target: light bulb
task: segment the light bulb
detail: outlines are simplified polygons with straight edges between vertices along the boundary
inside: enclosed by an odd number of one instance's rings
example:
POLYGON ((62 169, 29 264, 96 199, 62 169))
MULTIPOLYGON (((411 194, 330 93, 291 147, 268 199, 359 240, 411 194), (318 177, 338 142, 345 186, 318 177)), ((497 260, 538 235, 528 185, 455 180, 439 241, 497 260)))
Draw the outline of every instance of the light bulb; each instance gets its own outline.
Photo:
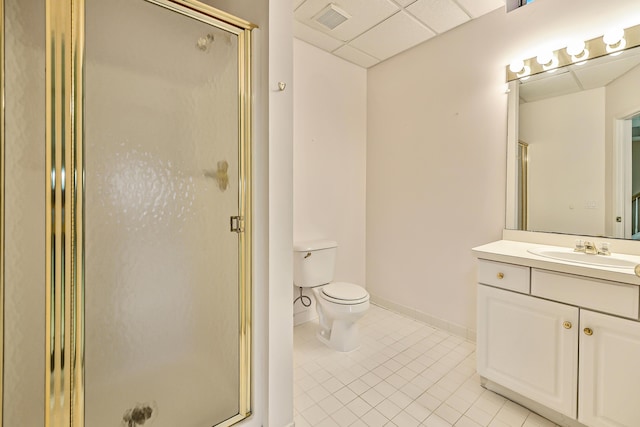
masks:
POLYGON ((514 73, 518 73, 522 71, 525 67, 524 61, 522 60, 517 60, 513 62, 512 62, 509 67, 510 71, 514 73))
POLYGON ((603 41, 606 45, 611 46, 615 45, 621 41, 624 37, 624 30, 620 28, 615 28, 617 29, 612 29, 606 32, 603 37, 603 41))
POLYGON ((581 40, 575 40, 568 44, 566 50, 568 55, 569 54, 573 63, 575 63, 578 65, 584 64, 584 63, 589 57, 589 51, 586 47, 586 43, 581 40))
POLYGON ((581 55, 584 51, 586 46, 584 41, 577 40, 579 41, 574 41, 568 44, 567 48, 566 49, 567 53, 572 56, 577 56, 581 55))
POLYGON ((610 53, 618 52, 622 50, 626 47, 626 41, 624 37, 624 29, 617 28, 606 32, 603 38, 603 42, 605 43, 607 52, 610 53))
POLYGON ((558 60, 552 51, 547 51, 539 54, 536 59, 538 63, 542 66, 543 70, 548 71, 554 69, 558 66, 558 60))
POLYGON ((582 53, 582 54, 576 56, 574 55, 571 56, 572 61, 577 65, 581 65, 585 63, 588 58, 589 60, 589 51, 588 49, 584 49, 582 53))
POLYGON ((528 78, 530 73, 531 73, 531 68, 528 66, 524 66, 521 72, 517 73, 516 76, 522 80, 524 80, 528 78))
POLYGON ((610 56, 614 56, 619 55, 626 46, 626 39, 623 38, 616 43, 612 45, 607 44, 606 47, 606 51, 612 55, 610 56))
POLYGON ((551 65, 551 64, 553 60, 553 53, 549 51, 546 51, 539 54, 536 59, 539 64, 545 66, 551 65))

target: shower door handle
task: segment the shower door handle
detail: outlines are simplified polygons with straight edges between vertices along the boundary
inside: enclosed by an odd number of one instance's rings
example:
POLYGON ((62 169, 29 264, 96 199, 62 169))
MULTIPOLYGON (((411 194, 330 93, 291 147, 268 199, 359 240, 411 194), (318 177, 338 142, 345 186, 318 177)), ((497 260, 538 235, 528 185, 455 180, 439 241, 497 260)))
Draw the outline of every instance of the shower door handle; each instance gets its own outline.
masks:
POLYGON ((244 232, 244 218, 241 216, 231 216, 230 219, 230 231, 233 232, 240 233, 244 232))

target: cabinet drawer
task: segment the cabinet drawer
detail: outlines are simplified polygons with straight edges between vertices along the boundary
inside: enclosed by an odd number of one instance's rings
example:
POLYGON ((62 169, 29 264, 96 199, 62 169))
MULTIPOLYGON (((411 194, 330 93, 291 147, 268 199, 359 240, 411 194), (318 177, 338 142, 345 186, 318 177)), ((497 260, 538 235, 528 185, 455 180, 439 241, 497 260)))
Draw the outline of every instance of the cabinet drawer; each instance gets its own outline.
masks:
POLYGON ((529 267, 484 260, 478 260, 478 279, 479 283, 498 287, 522 293, 529 293, 530 287, 530 269, 529 267))
POLYGON ((549 299, 634 319, 638 319, 639 287, 637 286, 558 273, 543 270, 533 269, 531 275, 531 294, 549 299))

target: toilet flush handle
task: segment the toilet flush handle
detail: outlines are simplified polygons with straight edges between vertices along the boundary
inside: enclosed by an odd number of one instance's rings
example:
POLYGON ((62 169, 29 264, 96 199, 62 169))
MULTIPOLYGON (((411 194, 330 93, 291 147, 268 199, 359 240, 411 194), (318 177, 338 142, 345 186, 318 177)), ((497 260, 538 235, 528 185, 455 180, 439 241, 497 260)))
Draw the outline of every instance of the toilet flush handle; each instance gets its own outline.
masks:
POLYGON ((309 258, 312 254, 311 252, 306 252, 308 253, 304 256, 304 260, 305 259, 309 258))

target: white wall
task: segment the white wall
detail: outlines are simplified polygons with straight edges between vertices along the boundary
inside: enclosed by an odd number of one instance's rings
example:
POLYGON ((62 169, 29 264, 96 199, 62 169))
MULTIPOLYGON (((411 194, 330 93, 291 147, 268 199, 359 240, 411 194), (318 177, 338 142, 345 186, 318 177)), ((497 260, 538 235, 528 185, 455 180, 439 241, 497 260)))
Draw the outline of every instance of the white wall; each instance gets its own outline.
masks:
POLYGON ((269 380, 268 395, 269 403, 268 426, 277 427, 293 424, 293 349, 292 292, 291 284, 293 280, 292 249, 293 233, 292 229, 293 217, 293 176, 292 172, 293 156, 293 98, 292 89, 281 92, 277 90, 278 82, 289 83, 293 81, 293 29, 293 11, 289 0, 269 0, 269 69, 267 86, 269 90, 268 180, 269 184, 268 197, 269 237, 268 243, 269 263, 269 380))
POLYGON ((605 87, 521 104, 519 110, 519 138, 528 144, 529 198, 528 230, 595 235, 604 235, 604 178, 605 126, 605 87))
POLYGON ((444 321, 455 331, 472 335, 475 328, 475 302, 476 261, 469 248, 500 238, 505 219, 506 131, 507 127, 505 66, 515 59, 535 56, 540 47, 561 48, 573 37, 593 38, 615 25, 626 27, 640 22, 640 11, 635 0, 538 0, 533 3, 508 14, 501 9, 468 23, 371 68, 368 73, 367 226, 367 287, 373 295, 444 321))
MULTIPOLYGON (((365 286, 365 200, 366 164, 366 70, 330 54, 300 40, 294 39, 294 120, 293 124, 294 140, 293 174, 294 178, 294 241, 325 239, 335 240, 339 243, 335 276, 336 280, 352 282, 365 286)), ((314 305, 306 309, 298 301, 294 307, 296 324, 316 317, 314 305)), ((305 289, 306 296, 312 294, 305 289)), ((300 290, 295 288, 296 297, 300 290)))

